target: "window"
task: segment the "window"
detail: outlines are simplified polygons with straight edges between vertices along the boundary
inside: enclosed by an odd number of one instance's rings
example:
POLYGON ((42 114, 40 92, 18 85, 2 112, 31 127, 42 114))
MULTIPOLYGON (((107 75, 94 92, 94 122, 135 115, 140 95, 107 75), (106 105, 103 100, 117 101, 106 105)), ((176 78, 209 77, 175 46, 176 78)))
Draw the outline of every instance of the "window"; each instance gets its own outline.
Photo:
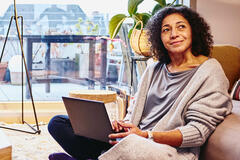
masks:
MULTIPOLYGON (((104 13, 93 9, 91 13, 86 13, 79 3, 67 1, 59 3, 49 1, 47 2, 36 2, 22 1, 16 5, 18 15, 23 17, 23 35, 24 53, 27 64, 33 96, 34 100, 43 101, 60 101, 62 96, 67 96, 71 90, 90 89, 104 89, 109 85, 118 85, 121 78, 121 85, 126 85, 123 78, 119 77, 123 68, 121 46, 124 43, 119 39, 113 40, 114 48, 111 48, 110 41, 108 37, 108 24, 110 13, 104 13)), ((5 68, 1 67, 2 72, 0 89, 0 101, 21 101, 21 95, 22 83, 21 78, 22 68, 20 43, 18 39, 15 25, 15 21, 12 21, 9 34, 3 54, 2 62, 5 64, 5 68)), ((14 12, 14 5, 10 4, 3 9, 4 11, 0 17, 0 31, 1 37, 0 46, 3 46, 8 29, 10 20, 14 12)), ((27 79, 23 68, 24 96, 24 100, 30 100, 27 79)), ((21 19, 19 19, 20 30, 21 28, 21 19)), ((87 7, 85 1, 83 6, 87 7)), ((92 4, 88 3, 89 7, 92 4)))
MULTIPOLYGON (((123 39, 117 38, 112 42, 108 39, 108 23, 111 16, 120 13, 126 13, 128 0, 115 1, 109 0, 98 1, 94 0, 82 1, 84 0, 64 0, 60 1, 52 0, 43 0, 39 1, 29 0, 16 0, 18 16, 23 16, 23 22, 19 17, 19 26, 23 31, 23 42, 25 59, 29 73, 30 81, 34 100, 41 101, 60 101, 62 96, 67 96, 71 90, 90 89, 104 89, 111 85, 120 87, 129 91, 131 79, 130 62, 124 59, 123 52, 130 48, 123 39), (110 44, 113 43, 114 47, 110 44)), ((2 63, 0 66, 0 101, 20 101, 22 92, 21 74, 23 70, 23 90, 25 100, 30 100, 29 90, 24 67, 22 71, 21 51, 20 44, 16 30, 15 22, 13 19, 9 32, 5 47, 3 51, 2 63)), ((0 19, 0 47, 3 48, 11 17, 14 15, 14 5, 8 1, 1 6, 0 19)), ((151 9, 156 2, 145 0, 138 9, 145 12, 151 9)), ((134 72, 136 75, 140 72, 134 72)))

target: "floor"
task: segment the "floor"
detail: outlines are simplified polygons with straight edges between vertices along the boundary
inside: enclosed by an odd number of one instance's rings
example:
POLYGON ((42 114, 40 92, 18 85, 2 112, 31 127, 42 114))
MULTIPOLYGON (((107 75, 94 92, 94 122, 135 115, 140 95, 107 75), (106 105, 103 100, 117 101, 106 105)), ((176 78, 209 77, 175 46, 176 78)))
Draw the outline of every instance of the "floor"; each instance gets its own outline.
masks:
MULTIPOLYGON (((48 155, 55 152, 64 152, 63 150, 55 141, 50 135, 47 130, 47 124, 41 124, 40 127, 41 133, 39 134, 30 134, 17 131, 14 131, 5 129, 1 129, 7 136, 9 140, 12 145, 12 160, 48 160, 48 155)), ((7 124, 1 123, 1 125, 18 129, 20 129, 32 131, 27 125, 19 124, 7 124)))
MULTIPOLYGON (((40 122, 39 124, 39 128, 42 132, 39 134, 32 134, 0 128, 7 136, 9 140, 12 145, 12 160, 47 160, 49 154, 57 152, 64 152, 64 151, 55 141, 51 136, 49 133, 47 129, 47 123, 45 122, 40 122)), ((107 103, 106 106, 107 112, 111 121, 112 121, 117 118, 116 117, 118 113, 115 104, 111 103, 107 103)), ((0 126, 13 128, 31 132, 33 131, 30 127, 25 124, 7 124, 3 122, 0 122, 0 126)))

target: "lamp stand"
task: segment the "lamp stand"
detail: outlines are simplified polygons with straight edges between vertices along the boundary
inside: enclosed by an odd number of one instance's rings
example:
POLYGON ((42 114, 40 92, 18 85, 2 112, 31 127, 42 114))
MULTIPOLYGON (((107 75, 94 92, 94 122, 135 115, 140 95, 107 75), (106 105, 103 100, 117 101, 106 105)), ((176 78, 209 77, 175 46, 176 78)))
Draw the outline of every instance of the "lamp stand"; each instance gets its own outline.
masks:
POLYGON ((0 64, 1 62, 6 44, 8 37, 11 25, 13 20, 15 21, 15 23, 21 48, 22 62, 22 66, 21 64, 22 70, 22 124, 26 124, 34 131, 30 131, 13 128, 10 127, 0 126, 0 128, 23 132, 33 134, 40 134, 41 130, 40 132, 38 121, 35 107, 33 98, 31 86, 30 81, 29 74, 26 63, 23 47, 23 17, 21 16, 17 16, 16 4, 16 0, 14 0, 14 16, 12 16, 10 21, 3 47, 0 59, 0 64), (36 124, 35 126, 32 126, 25 121, 24 118, 24 102, 23 85, 23 65, 24 65, 26 73, 28 86, 32 104, 33 109, 34 113, 34 116, 36 124), (18 24, 18 19, 21 19, 21 34, 18 24), (37 129, 33 128, 36 127, 37 127, 37 129))

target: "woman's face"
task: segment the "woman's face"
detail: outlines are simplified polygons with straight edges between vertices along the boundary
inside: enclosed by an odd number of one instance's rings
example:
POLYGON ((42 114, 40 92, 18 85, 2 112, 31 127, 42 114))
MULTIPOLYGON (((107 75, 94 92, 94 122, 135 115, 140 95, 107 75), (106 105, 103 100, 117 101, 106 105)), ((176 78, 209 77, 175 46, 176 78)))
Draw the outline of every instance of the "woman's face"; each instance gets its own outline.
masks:
POLYGON ((192 34, 191 27, 187 20, 181 15, 177 13, 176 13, 169 15, 164 18, 162 23, 161 38, 163 43, 169 54, 173 53, 174 54, 183 54, 189 51, 191 51, 192 39, 192 34))

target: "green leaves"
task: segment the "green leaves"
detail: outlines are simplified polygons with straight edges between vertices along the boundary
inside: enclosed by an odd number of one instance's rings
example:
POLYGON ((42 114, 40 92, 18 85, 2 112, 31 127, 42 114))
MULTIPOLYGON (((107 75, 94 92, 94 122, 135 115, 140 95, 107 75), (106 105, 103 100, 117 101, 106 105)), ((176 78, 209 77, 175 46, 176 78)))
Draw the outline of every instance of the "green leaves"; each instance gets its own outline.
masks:
POLYGON ((175 5, 173 4, 177 1, 175 0, 174 0, 170 3, 166 3, 166 0, 153 0, 159 3, 155 5, 152 11, 152 15, 153 15, 159 10, 167 6, 176 6, 174 7, 179 6, 183 6, 179 4, 180 5, 175 5))
MULTIPOLYGON (((143 22, 143 29, 152 15, 153 16, 158 10, 159 10, 167 6, 174 6, 174 4, 176 1, 177 0, 172 0, 172 3, 167 4, 166 1, 167 0, 153 0, 157 2, 157 3, 154 7, 151 13, 141 13, 137 12, 138 8, 138 6, 145 0, 128 0, 128 11, 129 15, 122 14, 118 14, 112 17, 109 23, 109 34, 111 39, 115 38, 116 34, 117 35, 122 24, 126 18, 131 18, 134 20, 134 24, 133 27, 135 26, 136 22, 141 21, 143 22)), ((135 28, 139 29, 142 27, 138 26, 135 28)), ((131 33, 132 30, 129 31, 129 35, 130 37, 131 33)))
POLYGON ((173 4, 177 1, 175 0, 171 3, 167 5, 170 6, 175 5, 173 4))
POLYGON ((162 8, 166 6, 166 0, 155 0, 157 3, 158 1, 158 3, 161 7, 162 8))
POLYGON ((140 21, 144 22, 143 23, 143 28, 144 28, 151 16, 150 14, 146 13, 136 13, 135 18, 135 22, 140 21))
POLYGON ((163 8, 160 4, 156 4, 153 9, 152 11, 152 15, 153 15, 159 10, 162 8, 163 8))
POLYGON ((123 14, 118 14, 114 16, 113 16, 110 21, 109 24, 109 34, 111 39, 112 39, 116 36, 119 31, 120 27, 121 27, 123 22, 128 16, 127 16, 123 14))
POLYGON ((131 16, 137 12, 137 8, 139 4, 143 2, 145 0, 128 0, 128 12, 130 16, 131 16))
POLYGON ((134 14, 136 14, 138 5, 142 3, 145 0, 128 0, 128 10, 129 16, 127 16, 123 14, 118 14, 112 17, 109 23, 109 34, 111 39, 112 39, 116 36, 119 31, 119 30, 122 25, 122 24, 126 18, 130 17, 136 20, 136 21, 140 20, 144 20, 146 23, 149 18, 151 16, 146 14, 139 15, 139 17, 137 15, 134 14), (137 19, 139 18, 140 18, 141 19, 137 19))

